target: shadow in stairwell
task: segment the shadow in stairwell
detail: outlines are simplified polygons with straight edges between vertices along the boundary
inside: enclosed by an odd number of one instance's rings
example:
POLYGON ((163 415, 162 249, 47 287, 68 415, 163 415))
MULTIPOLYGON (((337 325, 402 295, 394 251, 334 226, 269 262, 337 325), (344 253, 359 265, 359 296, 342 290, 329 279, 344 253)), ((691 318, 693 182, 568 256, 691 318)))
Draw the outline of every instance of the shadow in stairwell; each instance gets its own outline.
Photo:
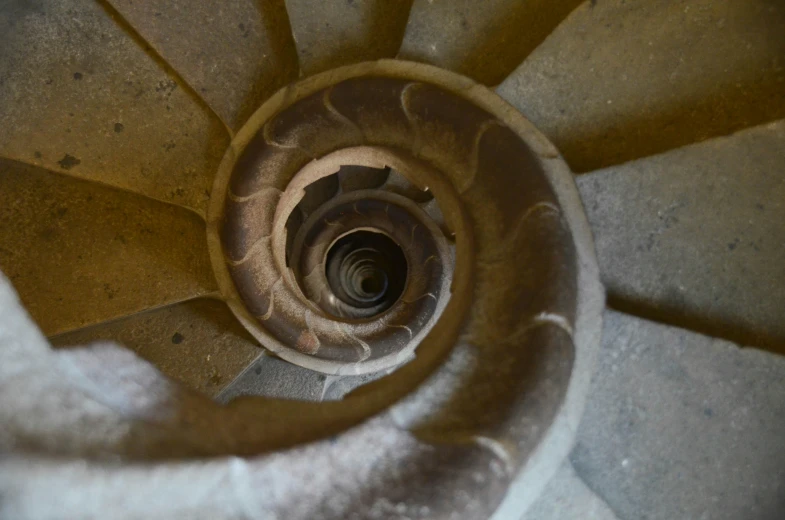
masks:
POLYGON ((495 0, 491 2, 429 3, 419 2, 414 5, 407 28, 406 36, 399 57, 438 65, 470 77, 485 85, 497 85, 515 69, 583 0, 534 0, 523 2, 519 0, 495 0))
POLYGON ((674 306, 637 301, 617 296, 608 293, 607 306, 614 310, 667 325, 685 329, 705 335, 719 338, 736 343, 743 347, 753 347, 769 351, 776 354, 785 355, 785 338, 769 332, 759 330, 744 324, 725 319, 719 320, 674 306))

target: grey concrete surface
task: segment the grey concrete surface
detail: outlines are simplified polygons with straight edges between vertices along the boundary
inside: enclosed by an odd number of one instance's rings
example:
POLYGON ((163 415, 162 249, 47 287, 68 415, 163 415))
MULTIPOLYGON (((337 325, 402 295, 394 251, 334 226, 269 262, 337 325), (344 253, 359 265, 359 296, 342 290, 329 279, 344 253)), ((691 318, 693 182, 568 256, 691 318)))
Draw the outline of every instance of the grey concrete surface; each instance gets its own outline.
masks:
POLYGON ((241 325, 223 302, 211 299, 198 299, 145 312, 122 319, 49 338, 52 345, 58 348, 86 345, 98 341, 114 341, 134 351, 137 355, 153 364, 167 376, 209 396, 216 396, 264 351, 241 325))
MULTIPOLYGON (((616 520, 694 518, 738 520, 779 519, 785 512, 785 452, 781 449, 785 431, 785 358, 609 310, 607 314, 603 348, 589 398, 588 411, 578 430, 578 442, 572 454, 522 520, 616 520)), ((322 387, 323 375, 287 372, 303 370, 273 358, 261 359, 241 378, 247 381, 218 399, 225 401, 238 395, 262 395, 317 400, 322 387)))
POLYGON ((548 484, 543 493, 539 498, 520 520, 619 520, 604 501, 591 491, 575 472, 569 461, 565 461, 559 471, 548 484))
POLYGON ((424 62, 461 73, 487 85, 497 85, 518 66, 582 0, 485 0, 480 2, 473 0, 443 1, 417 0, 413 3, 399 55, 403 59, 424 62))
POLYGON ((223 124, 157 62, 93 0, 64 0, 56 2, 11 0, 0 0, 0 122, 0 156, 38 165, 70 175, 119 187, 201 211, 206 207, 214 171, 228 144, 228 135, 223 124))
POLYGON ((709 519, 714 520, 778 520, 785 517, 785 357, 609 311, 605 318, 603 346, 586 411, 578 433, 578 442, 570 457, 577 474, 623 520, 709 519))
POLYGON ((785 355, 785 120, 579 177, 578 183, 595 237, 603 282, 608 290, 610 305, 621 310, 749 345, 760 346, 785 355))
POLYGON ((306 401, 320 401, 324 392, 325 382, 328 376, 293 364, 269 354, 264 354, 247 367, 241 374, 216 397, 218 402, 225 403, 242 396, 262 396, 274 398, 291 399, 306 401))
POLYGON ((226 403, 240 396, 260 396, 308 401, 339 400, 354 389, 382 377, 392 371, 385 371, 357 376, 337 376, 321 374, 290 363, 265 352, 232 380, 216 397, 219 402, 226 403))
POLYGON ((157 0, 153 1, 107 0, 119 13, 194 90, 222 119, 232 130, 237 130, 264 100, 286 84, 297 78, 299 72, 296 53, 283 0, 266 1, 246 0, 202 3, 185 0, 157 0))
POLYGON ((584 172, 669 150, 709 138, 785 117, 785 2, 778 0, 715 0, 633 1, 593 0, 582 3, 502 84, 498 91, 551 139, 575 171, 584 172))
MULTIPOLYGON (((597 241, 603 276, 613 307, 684 328, 677 329, 614 311, 607 312, 604 346, 575 450, 524 519, 673 520, 677 519, 774 520, 785 518, 785 358, 697 334, 701 332, 785 354, 785 170, 785 121, 785 99, 785 4, 778 0, 585 1, 570 0, 492 1, 321 2, 286 0, 304 75, 356 61, 394 56, 403 38, 400 57, 446 66, 493 86, 512 72, 498 91, 554 141, 576 172, 602 169, 577 179, 597 241), (684 148, 678 147, 760 124, 735 135, 684 148)), ((106 339, 116 339, 172 377, 224 403, 243 394, 311 400, 336 399, 365 380, 324 376, 259 353, 253 342, 221 303, 203 299, 135 313, 215 291, 204 247, 204 225, 193 213, 98 184, 102 183, 204 212, 217 165, 229 141, 225 125, 236 129, 267 93, 292 77, 297 65, 281 0, 204 6, 199 2, 151 2, 68 0, 57 2, 0 0, 0 155, 20 162, 0 159, 0 269, 10 276, 29 310, 48 335, 111 320, 117 320, 52 338, 61 347, 106 339)), ((21 331, 3 368, 9 374, 46 348, 38 333, 21 331)), ((33 374, 56 382, 34 398, 43 409, 58 410, 59 383, 46 359, 33 374)), ((101 365, 107 395, 128 359, 118 357, 113 365, 101 365)), ((95 481, 107 504, 125 488, 99 474, 95 481)), ((238 494, 232 490, 226 502, 236 507, 238 494)), ((25 317, 12 313, 5 318, 23 324, 25 317)), ((87 427, 83 433, 100 437, 103 432, 87 427)), ((395 503, 378 514, 395 515, 395 503)), ((301 475, 313 472, 306 457, 301 475)))
POLYGON ((46 335, 51 335, 114 319, 155 307, 217 291, 207 253, 205 223, 191 211, 145 197, 0 158, 0 268, 15 286, 25 306, 46 335))
POLYGON ((358 62, 395 57, 400 45, 412 0, 345 0, 329 2, 318 0, 285 0, 303 75, 307 76, 333 68, 358 62))

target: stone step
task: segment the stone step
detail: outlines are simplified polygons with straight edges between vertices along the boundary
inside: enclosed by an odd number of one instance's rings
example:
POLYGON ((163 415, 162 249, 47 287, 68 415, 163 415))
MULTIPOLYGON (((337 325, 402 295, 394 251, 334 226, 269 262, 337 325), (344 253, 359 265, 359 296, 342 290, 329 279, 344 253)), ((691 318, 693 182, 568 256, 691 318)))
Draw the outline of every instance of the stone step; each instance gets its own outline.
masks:
POLYGON ((45 334, 51 335, 122 317, 148 309, 217 291, 207 253, 205 223, 192 211, 153 200, 149 198, 0 158, 0 268, 15 286, 25 306, 45 334))
POLYGON ((78 177, 116 186, 204 212, 217 166, 228 144, 228 135, 222 122, 192 94, 185 89, 93 0, 65 0, 57 2, 13 2, 0 17, 0 143, 0 156, 44 167, 78 177))
POLYGON ((305 401, 326 401, 339 400, 356 388, 386 375, 390 371, 385 371, 359 376, 339 376, 322 374, 287 362, 269 353, 265 353, 257 358, 216 396, 217 401, 225 403, 242 396, 261 396, 281 399, 305 401))
POLYGON ((293 364, 269 354, 263 354, 251 364, 217 396, 217 400, 222 403, 227 403, 236 398, 243 396, 262 396, 281 399, 289 399, 305 401, 321 401, 324 392, 325 382, 328 376, 293 364))
POLYGON ((298 76, 297 57, 288 22, 286 10, 282 0, 274 1, 237 0, 230 2, 195 2, 187 0, 155 0, 142 2, 130 0, 108 0, 121 16, 155 50, 216 113, 235 132, 266 98, 298 76))
POLYGON ((785 518, 785 448, 785 357, 610 311, 605 315, 603 344, 576 445, 569 459, 581 479, 608 504, 620 519, 674 520, 691 518, 775 520, 785 518))
POLYGON ((49 338, 52 345, 57 348, 87 345, 97 341, 112 341, 132 350, 138 355, 156 366, 164 375, 182 383, 186 386, 209 396, 216 396, 264 351, 241 325, 223 302, 211 299, 197 299, 149 311, 107 323, 49 338))
POLYGON ((785 6, 785 2, 766 0, 689 0, 646 2, 590 1, 577 8, 498 89, 499 93, 523 113, 556 144, 574 171, 584 172, 643 157, 785 117, 785 6))
POLYGON ((488 85, 497 85, 525 59, 571 11, 580 4, 582 0, 503 0, 435 2, 431 0, 414 0, 399 57, 406 59, 428 63, 455 71, 488 85))
POLYGON ((412 0, 350 0, 338 2, 326 2, 318 0, 286 0, 286 5, 303 75, 307 76, 336 67, 364 61, 395 57, 400 45, 412 0))
POLYGON ((738 342, 767 348, 785 354, 785 174, 785 120, 578 177, 577 181, 595 237, 602 279, 608 291, 610 305, 622 310, 738 342))
POLYGON ((569 461, 565 461, 557 473, 550 481, 542 494, 520 520, 619 520, 605 502, 589 489, 583 481, 578 477, 569 461))

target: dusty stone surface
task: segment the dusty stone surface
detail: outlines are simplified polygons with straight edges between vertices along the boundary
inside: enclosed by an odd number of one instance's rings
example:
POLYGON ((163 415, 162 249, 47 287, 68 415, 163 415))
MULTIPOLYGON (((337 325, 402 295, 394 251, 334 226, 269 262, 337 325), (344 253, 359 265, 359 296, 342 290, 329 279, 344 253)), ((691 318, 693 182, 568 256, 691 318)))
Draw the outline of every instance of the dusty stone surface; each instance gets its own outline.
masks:
POLYGON ((217 395, 218 402, 227 403, 238 396, 259 396, 306 401, 339 400, 352 391, 389 373, 389 370, 358 376, 336 376, 323 374, 295 365, 266 353, 251 363, 217 395))
POLYGON ((80 346, 99 341, 115 341, 156 366, 165 375, 211 397, 217 395, 263 352, 256 342, 237 321, 223 302, 210 299, 198 299, 158 309, 149 311, 123 319, 50 338, 52 345, 56 347, 80 346))
POLYGON ((44 332, 50 335, 124 316, 154 307, 212 292, 216 289, 207 254, 204 222, 191 211, 137 195, 6 160, 0 161, 0 268, 16 287, 27 309, 44 332))
POLYGON ((544 492, 520 520, 618 520, 613 512, 602 499, 592 492, 576 474, 569 461, 565 461, 561 468, 549 483, 544 492))
POLYGON ((4 0, 0 4, 0 122, 0 155, 83 178, 101 182, 202 211, 206 206, 214 172, 228 143, 228 135, 223 124, 171 76, 93 0, 66 0, 59 2, 4 0))
MULTIPOLYGON (((598 338, 602 291, 588 231, 572 176, 544 139, 497 98, 461 78, 423 65, 379 62, 379 70, 395 71, 409 81, 440 80, 464 91, 465 96, 444 96, 425 86, 410 94, 395 121, 412 120, 440 141, 430 145, 449 145, 450 138, 433 127, 440 116, 462 128, 469 98, 504 121, 485 123, 480 140, 476 126, 468 125, 452 143, 474 143, 476 165, 456 172, 471 219, 454 219, 459 252, 471 238, 477 239, 477 277, 464 271, 454 278, 451 306, 414 359, 402 369, 342 401, 317 404, 254 398, 235 399, 224 408, 199 399, 158 375, 150 365, 111 345, 46 353, 35 365, 12 375, 8 384, 20 385, 27 408, 7 408, 12 441, 21 438, 36 443, 37 453, 61 457, 39 475, 54 480, 35 479, 38 464, 3 464, 18 476, 2 483, 10 496, 22 496, 3 511, 27 511, 41 503, 40 493, 78 488, 79 517, 106 509, 95 497, 111 503, 117 499, 103 484, 124 494, 148 497, 152 487, 161 499, 145 500, 136 516, 147 516, 154 507, 164 516, 183 516, 194 506, 214 519, 222 509, 236 515, 238 504, 268 517, 313 518, 389 517, 487 519, 515 480, 530 489, 557 471, 573 439, 598 338), (237 504, 236 484, 252 482, 242 472, 249 468, 241 458, 185 463, 120 467, 115 456, 170 459, 188 453, 202 456, 270 454, 253 461, 254 487, 239 490, 248 501, 237 504), (430 373, 443 360, 460 333, 471 353, 461 380, 430 373), (81 465, 90 474, 68 475, 70 487, 60 479, 72 470, 62 458, 89 453, 113 460, 107 476, 101 463, 81 465), (523 204, 499 179, 505 175, 519 188, 521 164, 541 169, 523 204), (409 395, 405 424, 381 411, 416 385, 419 390, 409 395), (183 486, 196 500, 183 504, 171 499, 183 486), (520 282, 511 286, 496 273, 515 271, 520 282), (128 493, 130 480, 143 473, 137 493, 128 493), (503 312, 513 306, 526 314, 515 318, 503 312), (73 391, 56 393, 49 400, 38 399, 59 387, 73 391), (272 451, 319 439, 327 439, 277 453, 272 451), (58 371, 39 378, 56 360, 58 371), (209 481, 209 494, 196 490, 209 481), (463 311, 475 302, 469 320, 463 311), (435 412, 418 418, 418 410, 435 412), (117 435, 99 435, 103 428, 117 435)), ((432 187, 437 197, 449 188, 434 175, 432 187)), ((390 100, 401 107, 400 89, 390 100)), ((461 157, 470 155, 470 147, 460 147, 461 157)), ((461 269, 470 270, 474 262, 464 261, 461 269)), ((283 131, 275 136, 291 142, 283 131)), ((351 72, 373 70, 366 65, 351 72)))
MULTIPOLYGON (((476 289, 473 301, 479 318, 468 327, 479 329, 466 334, 477 344, 475 357, 460 383, 428 394, 427 388, 418 397, 433 404, 445 403, 444 413, 431 413, 426 424, 419 424, 418 434, 452 443, 474 438, 503 458, 508 469, 527 457, 526 470, 515 476, 515 496, 526 495, 524 500, 505 498, 501 507, 529 504, 560 465, 571 446, 589 378, 598 323, 604 293, 595 282, 597 273, 591 242, 571 173, 548 143, 502 101, 466 79, 420 64, 383 61, 317 77, 293 89, 289 99, 277 96, 251 118, 257 129, 271 113, 295 95, 315 94, 326 82, 334 83, 355 72, 388 74, 404 78, 408 83, 374 89, 372 98, 361 90, 351 91, 349 82, 330 91, 332 110, 304 132, 289 132, 286 125, 271 130, 279 144, 307 149, 315 154, 344 134, 342 127, 358 113, 356 125, 374 139, 406 139, 401 145, 408 147, 418 140, 429 145, 422 150, 434 164, 445 164, 477 216, 473 221, 484 228, 475 234, 479 256, 491 248, 478 279, 495 290, 476 289), (488 123, 479 134, 475 126, 477 110, 435 93, 433 87, 413 89, 411 81, 446 82, 482 107, 510 118, 509 127, 531 139, 534 156, 510 158, 510 135, 502 126, 488 123), (548 233, 552 225, 560 226, 562 217, 572 227, 581 271, 577 321, 567 302, 551 296, 570 294, 571 277, 554 273, 572 263, 542 256, 549 247, 539 239, 559 241, 562 233, 548 233), (512 190, 499 180, 505 171, 520 172, 521 164, 531 165, 535 157, 547 158, 550 186, 558 191, 563 213, 554 212, 553 203, 536 204, 542 192, 539 186, 512 190), (528 285, 555 278, 565 290, 539 291, 528 285), (556 401, 561 409, 548 429, 527 426, 551 423, 543 411, 556 401), (536 262, 517 252, 522 243, 530 244, 529 250, 538 252, 536 262), (328 142, 309 138, 317 128, 327 128, 328 142), (513 268, 517 283, 510 286, 508 277, 499 273, 513 268), (374 125, 376 109, 385 112, 384 125, 374 125), (566 395, 558 393, 565 376, 570 378, 566 395), (514 304, 520 313, 515 318, 504 311, 514 304), (448 157, 438 150, 451 149, 459 158, 448 157), (520 349, 512 346, 526 343, 539 348, 520 349), (450 127, 465 128, 456 138, 450 127), (494 249, 505 229, 502 248, 494 249), (403 132, 392 134, 388 128, 402 128, 403 132), (421 131, 409 138, 412 126, 421 131), (511 328, 519 328, 521 333, 507 334, 511 328), (494 198, 493 204, 483 200, 485 196, 494 198), (496 422, 505 425, 498 429, 491 426, 496 422), (571 338, 579 348, 570 349, 571 338), (489 175, 475 175, 477 171, 487 171, 489 175), (522 273, 520 265, 532 265, 522 273), (411 89, 402 97, 405 86, 411 89), (335 113, 344 115, 338 122, 335 113)), ((412 362, 375 386, 369 385, 345 402, 347 409, 358 410, 356 403, 369 402, 374 390, 406 390, 405 378, 424 368, 441 346, 451 346, 450 327, 463 322, 458 311, 443 315, 440 328, 412 362)), ((233 194, 246 197, 277 184, 255 182, 252 174, 232 183, 233 194)), ((459 297, 470 277, 457 275, 450 304, 468 302, 459 297)), ((244 130, 238 147, 267 145, 244 130)), ((209 223, 220 223, 220 206, 211 206, 209 223)), ((219 181, 227 182, 233 170, 223 163, 219 181)), ((443 186, 436 177, 430 186, 438 198, 443 186)), ((302 433, 289 424, 288 438, 302 433)), ((324 95, 309 98, 324 104, 324 95)), ((218 266, 226 259, 214 254, 218 266)), ((454 226, 463 225, 452 213, 454 226)), ((238 312, 250 324, 252 317, 238 312)), ((513 185, 524 180, 516 174, 513 185)), ((396 162, 384 162, 399 170, 396 162)))
POLYGON ((263 354, 251 364, 216 397, 219 402, 226 403, 239 396, 256 396, 307 401, 321 401, 324 392, 325 382, 328 376, 293 364, 268 354, 263 354))
POLYGON ((785 215, 785 120, 714 140, 583 176, 577 179, 595 237, 603 281, 607 288, 612 307, 749 345, 763 347, 785 354, 785 215))
POLYGON ((303 75, 310 75, 336 67, 364 61, 395 57, 400 45, 412 0, 355 0, 328 2, 317 0, 285 0, 303 75))
POLYGON ((244 0, 229 2, 156 1, 108 0, 127 22, 158 52, 209 105, 231 129, 237 130, 260 104, 275 91, 296 78, 298 74, 297 57, 283 0, 267 1, 244 0))
POLYGON ((298 417, 292 402, 265 415, 260 411, 275 400, 244 400, 247 421, 231 424, 231 407, 221 407, 168 381, 148 363, 112 343, 52 351, 21 309, 8 282, 0 275, 0 322, 0 393, 17 398, 0 400, 0 443, 6 454, 0 462, 0 488, 6 498, 0 506, 2 518, 56 518, 66 502, 70 513, 82 518, 178 517, 201 518, 234 518, 244 516, 302 519, 389 518, 437 518, 484 519, 490 516, 495 500, 476 490, 484 488, 498 497, 502 493, 510 459, 502 455, 503 446, 483 437, 454 444, 427 443, 383 414, 337 436, 304 445, 254 457, 217 457, 172 461, 202 447, 201 455, 211 454, 216 445, 230 441, 229 433, 257 435, 281 422, 289 426, 298 417), (124 465, 122 456, 152 455, 151 449, 163 454, 164 460, 124 465))
POLYGON ((388 370, 359 376, 329 376, 325 382, 325 387, 323 397, 324 400, 338 400, 343 398, 352 391, 366 384, 379 379, 392 372, 392 370, 388 370))
POLYGON ((603 346, 584 418, 579 429, 578 442, 570 458, 576 471, 591 489, 601 496, 621 519, 669 520, 683 518, 776 520, 785 517, 785 357, 650 322, 615 312, 606 312, 603 346))
POLYGON ((468 0, 453 1, 414 0, 399 58, 424 62, 461 73, 487 85, 497 85, 525 59, 572 10, 580 4, 582 0, 487 0, 480 2, 468 0))
POLYGON ((583 172, 620 163, 785 117, 785 30, 785 3, 778 0, 687 0, 649 2, 586 1, 565 20, 498 89, 498 93, 513 104, 555 143, 574 171, 583 172))

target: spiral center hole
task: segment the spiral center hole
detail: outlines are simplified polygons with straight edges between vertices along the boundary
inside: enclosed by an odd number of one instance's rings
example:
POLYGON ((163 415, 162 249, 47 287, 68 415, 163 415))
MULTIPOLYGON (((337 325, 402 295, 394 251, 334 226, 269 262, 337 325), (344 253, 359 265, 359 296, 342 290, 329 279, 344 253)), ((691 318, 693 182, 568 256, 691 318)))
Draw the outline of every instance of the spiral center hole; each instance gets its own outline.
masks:
POLYGON ((357 310, 354 314, 358 317, 370 317, 380 313, 392 306, 400 297, 405 287, 408 270, 407 262, 403 251, 397 243, 386 235, 378 232, 362 230, 353 232, 339 239, 328 249, 325 267, 327 280, 333 294, 344 303, 357 310))
POLYGON ((380 272, 376 272, 368 277, 362 279, 361 284, 361 289, 367 294, 381 294, 386 284, 386 276, 380 272), (380 282, 380 278, 384 278, 384 280, 380 282))

